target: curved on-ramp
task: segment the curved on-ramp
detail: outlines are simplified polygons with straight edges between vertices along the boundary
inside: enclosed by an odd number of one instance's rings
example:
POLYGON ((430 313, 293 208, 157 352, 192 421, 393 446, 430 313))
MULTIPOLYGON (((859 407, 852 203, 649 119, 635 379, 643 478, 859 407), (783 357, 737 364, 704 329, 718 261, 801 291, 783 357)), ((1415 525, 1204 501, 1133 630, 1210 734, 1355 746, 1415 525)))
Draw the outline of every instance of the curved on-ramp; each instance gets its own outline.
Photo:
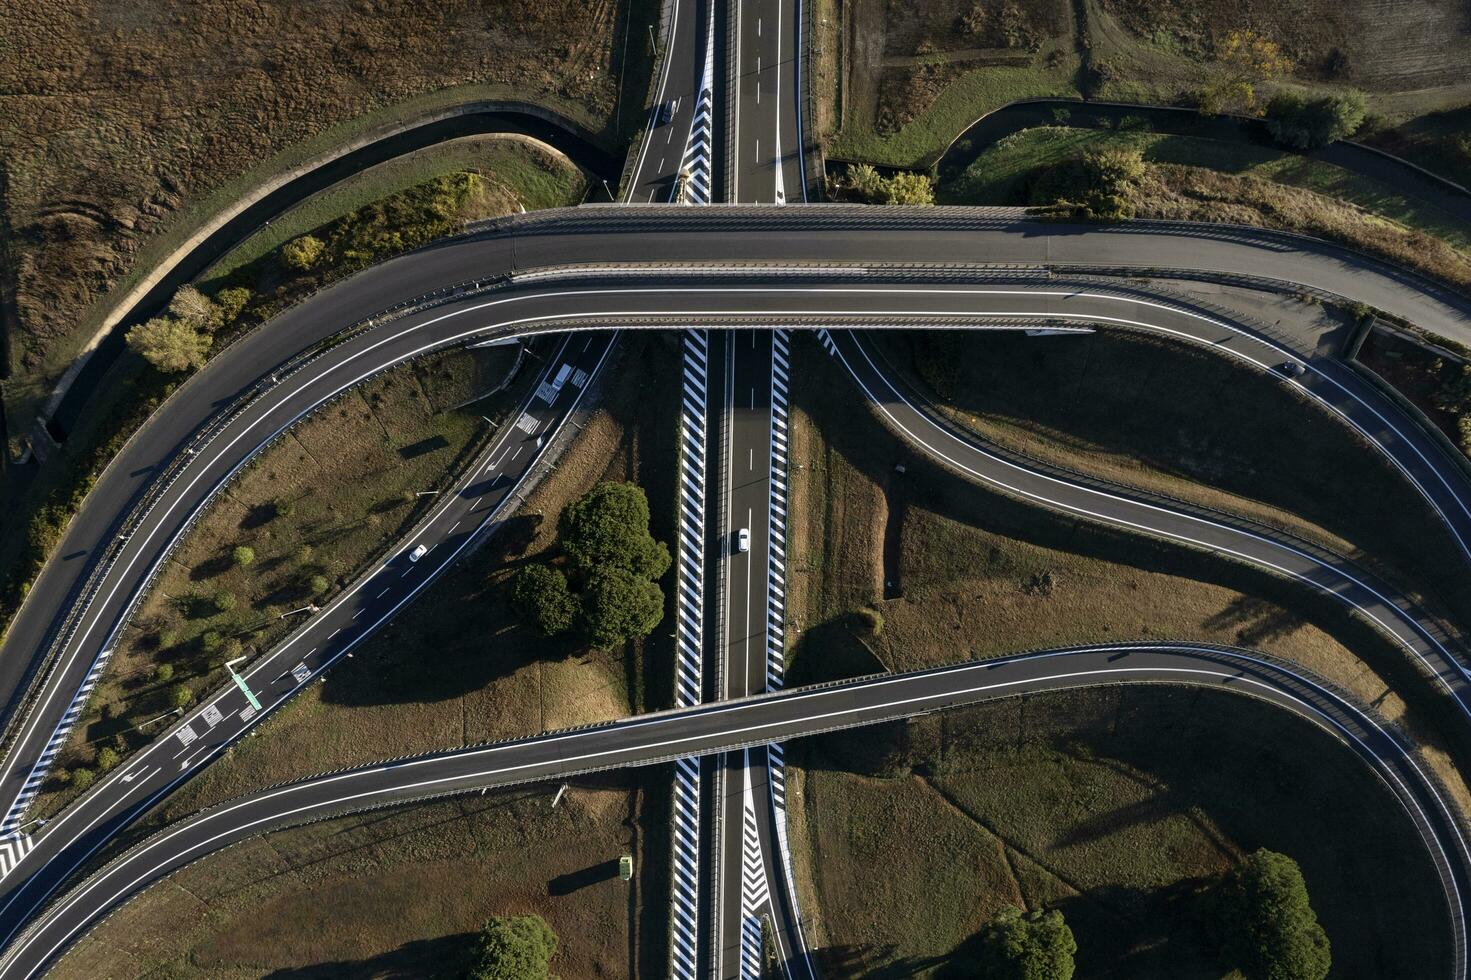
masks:
POLYGON ((1471 866, 1465 831, 1436 781, 1417 761, 1409 744, 1351 700, 1304 671, 1245 650, 1203 644, 1131 643, 1047 651, 895 675, 885 675, 640 716, 610 723, 468 749, 383 763, 275 787, 210 809, 164 829, 123 854, 61 896, 11 944, 0 962, 0 979, 17 980, 38 976, 91 925, 151 884, 221 848, 272 829, 381 806, 521 783, 556 780, 604 769, 643 765, 760 745, 843 728, 910 717, 937 710, 1035 692, 1137 682, 1184 684, 1251 695, 1313 722, 1350 748, 1397 798, 1425 846, 1445 894, 1454 978, 1466 977, 1466 898, 1471 866))

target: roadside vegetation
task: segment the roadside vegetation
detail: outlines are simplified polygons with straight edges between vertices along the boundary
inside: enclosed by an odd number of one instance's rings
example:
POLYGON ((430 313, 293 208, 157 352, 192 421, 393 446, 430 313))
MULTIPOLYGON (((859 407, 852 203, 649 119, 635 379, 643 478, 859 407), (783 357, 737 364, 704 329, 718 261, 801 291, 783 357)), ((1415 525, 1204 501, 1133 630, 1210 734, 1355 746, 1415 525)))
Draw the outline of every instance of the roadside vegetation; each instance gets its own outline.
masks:
POLYGON ((223 0, 184 5, 172 0, 150 0, 121 7, 103 0, 86 0, 61 12, 52 4, 31 4, 8 22, 7 55, 0 70, 0 193, 7 295, 5 403, 13 437, 25 434, 37 403, 100 322, 108 299, 138 280, 211 216, 268 180, 342 144, 450 106, 484 99, 539 104, 565 115, 613 149, 631 137, 641 123, 652 54, 647 27, 657 23, 658 6, 645 0, 598 4, 584 0, 454 2, 429 6, 394 0, 366 7, 350 0, 328 0, 310 7, 274 2, 242 6, 223 0))
POLYGON ((788 748, 791 847, 805 929, 825 975, 1068 977, 1126 976, 1143 980, 1197 976, 1317 978, 1340 977, 1431 976, 1447 967, 1448 923, 1435 870, 1403 808, 1351 751, 1317 727, 1264 703, 1235 694, 1156 685, 1136 685, 1026 696, 885 726, 798 740, 788 748))
MULTIPOLYGON (((380 197, 341 213, 324 204, 302 206, 310 216, 325 220, 307 228, 307 237, 339 247, 331 251, 324 245, 308 268, 299 268, 302 248, 255 253, 255 239, 243 246, 256 256, 244 264, 229 260, 201 289, 186 286, 177 293, 166 312, 130 332, 129 345, 139 356, 122 358, 107 374, 92 397, 92 408, 55 459, 25 480, 19 472, 0 486, 0 503, 9 515, 0 537, 0 638, 75 511, 103 469, 132 433, 179 383, 180 376, 198 368, 215 349, 367 259, 379 259, 455 229, 465 220, 513 212, 518 206, 566 204, 580 197, 586 180, 574 167, 534 147, 514 142, 494 146, 474 159, 475 169, 433 173, 432 158, 419 164, 430 168, 431 176, 380 197)), ((388 187, 369 170, 353 186, 372 191, 388 187)), ((420 178, 425 171, 410 169, 407 175, 420 178)))
POLYGON ((86 978, 200 980, 224 977, 429 977, 509 980, 656 975, 667 963, 666 921, 669 898, 668 770, 656 767, 573 781, 555 809, 551 805, 557 786, 528 787, 393 808, 270 833, 213 854, 141 894, 91 930, 50 973, 62 980, 86 978), (619 855, 632 854, 637 872, 630 883, 618 879, 619 855))
POLYGON ((634 332, 624 336, 602 375, 603 394, 556 466, 489 540, 443 575, 436 585, 325 675, 260 724, 258 736, 244 740, 163 803, 153 820, 171 820, 262 786, 353 765, 618 718, 672 704, 673 647, 669 629, 657 629, 642 640, 599 651, 574 633, 549 638, 525 621, 513 605, 511 584, 520 568, 548 564, 558 553, 558 515, 602 483, 635 483, 644 488, 650 504, 649 528, 657 539, 673 535, 675 482, 666 461, 675 457, 678 369, 677 341, 660 335, 634 332), (665 392, 667 399, 648 397, 648 391, 665 392))
POLYGON ((261 653, 289 633, 312 607, 324 604, 422 517, 434 501, 433 492, 448 485, 490 435, 480 416, 502 418, 512 411, 536 376, 515 348, 499 347, 437 355, 397 368, 339 398, 287 432, 217 498, 171 558, 119 643, 47 786, 57 794, 38 800, 38 812, 47 812, 160 733, 202 694, 226 681, 224 662, 261 653))
POLYGON ((1455 285, 1471 287, 1471 225, 1382 182, 1306 158, 1264 148, 1215 140, 1141 132, 1043 127, 1019 132, 985 151, 959 175, 936 189, 940 203, 1038 206, 1058 214, 1108 220, 1131 217, 1240 223, 1309 234, 1365 251, 1455 285))
POLYGON ((1405 339, 1381 332, 1370 332, 1356 356, 1357 360, 1380 376, 1413 403, 1471 458, 1471 366, 1437 354, 1405 339))

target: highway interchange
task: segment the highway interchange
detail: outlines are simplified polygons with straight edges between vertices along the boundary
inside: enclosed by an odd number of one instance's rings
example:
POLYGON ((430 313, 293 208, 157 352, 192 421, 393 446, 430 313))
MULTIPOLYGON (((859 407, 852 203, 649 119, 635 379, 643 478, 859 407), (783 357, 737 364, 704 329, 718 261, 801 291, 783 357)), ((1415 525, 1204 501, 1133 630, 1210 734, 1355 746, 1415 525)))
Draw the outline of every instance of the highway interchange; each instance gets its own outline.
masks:
MULTIPOLYGON (((12 706, 1 785, 7 805, 33 787, 68 708, 125 626, 155 571, 219 488, 283 430, 342 391, 407 359, 450 346, 544 332, 566 333, 548 367, 571 363, 584 379, 524 408, 534 427, 506 427, 395 555, 244 672, 259 711, 233 686, 225 687, 169 734, 102 781, 57 819, 28 835, 0 884, 0 932, 7 936, 0 977, 35 976, 77 933, 147 882, 233 838, 348 804, 337 783, 314 781, 281 796, 253 797, 208 818, 222 823, 157 838, 73 891, 17 943, 16 931, 56 896, 69 873, 138 815, 391 616, 492 524, 616 343, 611 329, 707 327, 721 365, 722 433, 705 533, 718 555, 738 527, 751 528, 752 551, 718 562, 705 619, 712 695, 740 699, 739 710, 698 709, 659 718, 680 733, 641 743, 640 720, 563 737, 596 741, 597 766, 566 758, 556 737, 496 748, 525 761, 485 768, 468 752, 362 770, 362 806, 625 764, 726 752, 720 800, 719 917, 703 954, 702 973, 743 976, 741 883, 752 855, 740 828, 749 807, 757 816, 758 859, 779 947, 790 970, 809 970, 781 867, 764 746, 827 727, 814 697, 867 699, 849 720, 901 717, 990 694, 1133 679, 1230 682, 1344 733, 1407 802, 1446 883, 1458 978, 1466 973, 1463 895, 1468 859, 1458 823, 1402 746, 1349 704, 1275 667, 1222 676, 1219 659, 1247 655, 1213 650, 1214 668, 1196 676, 1202 652, 1128 650, 1128 668, 1095 653, 1040 658, 934 672, 912 680, 923 697, 891 699, 889 678, 816 693, 765 695, 770 603, 772 335, 761 328, 816 328, 867 399, 902 439, 969 478, 1063 512, 1207 549, 1295 578, 1355 607, 1409 652, 1466 710, 1465 650, 1453 629, 1350 561, 1271 530, 1047 470, 958 434, 888 372, 855 328, 946 326, 1005 329, 1063 322, 1138 330, 1202 345, 1260 368, 1264 383, 1290 384, 1358 432, 1395 464, 1471 557, 1468 478, 1436 441, 1314 339, 1244 319, 1119 274, 1145 271, 1187 280, 1208 270, 1286 282, 1367 303, 1455 340, 1471 339, 1471 304, 1360 255, 1285 235, 1174 224, 1099 227, 1036 222, 1010 211, 751 206, 802 200, 798 9, 792 2, 744 5, 730 49, 738 119, 714 186, 732 188, 741 207, 600 207, 515 218, 394 260, 324 291, 226 350, 178 391, 109 467, 56 552, 74 560, 53 563, 7 638, 0 692, 12 706), (969 680, 993 668, 1017 672, 1006 688, 969 680), (408 564, 402 553, 419 541, 431 546, 422 563, 408 564), (46 667, 38 663, 55 633, 63 638, 46 667), (1304 364, 1300 379, 1280 375, 1284 362, 1304 364)), ((655 104, 674 102, 673 119, 646 132, 624 199, 659 198, 692 137, 709 8, 686 0, 673 5, 655 104)), ((8 830, 21 825, 24 807, 10 806, 8 830)))

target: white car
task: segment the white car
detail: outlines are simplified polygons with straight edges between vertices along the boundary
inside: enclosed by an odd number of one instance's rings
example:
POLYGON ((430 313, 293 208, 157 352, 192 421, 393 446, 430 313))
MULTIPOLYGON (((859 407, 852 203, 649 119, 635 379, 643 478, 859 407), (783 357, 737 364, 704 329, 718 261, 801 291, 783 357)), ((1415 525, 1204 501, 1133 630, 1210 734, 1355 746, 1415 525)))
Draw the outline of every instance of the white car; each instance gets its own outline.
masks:
POLYGON ((409 561, 415 563, 423 557, 428 552, 428 546, 421 544, 412 550, 409 556, 409 561))
POLYGON ((736 551, 739 553, 745 553, 749 551, 750 545, 750 534, 748 528, 740 528, 736 535, 736 551))

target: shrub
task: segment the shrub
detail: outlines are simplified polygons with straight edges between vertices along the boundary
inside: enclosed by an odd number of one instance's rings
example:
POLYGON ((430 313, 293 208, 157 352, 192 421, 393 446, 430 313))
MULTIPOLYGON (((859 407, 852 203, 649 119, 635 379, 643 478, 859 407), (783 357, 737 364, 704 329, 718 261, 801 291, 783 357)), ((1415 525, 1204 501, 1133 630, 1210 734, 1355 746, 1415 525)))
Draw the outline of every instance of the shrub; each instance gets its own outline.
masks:
POLYGON ((158 645, 160 650, 166 651, 177 646, 179 639, 177 632, 173 630, 165 630, 160 633, 158 637, 158 645))
POLYGON ((84 767, 72 769, 70 779, 70 785, 80 791, 84 791, 94 783, 96 776, 92 770, 84 767))
POLYGON ((1024 914, 1014 906, 1002 909, 979 933, 973 974, 993 980, 1068 980, 1073 976, 1076 942, 1061 913, 1056 910, 1040 911, 1024 914))
POLYGON ((557 935, 539 915, 492 918, 482 929, 477 938, 468 977, 472 980, 548 980, 549 964, 557 949, 557 935))
POLYGON ((103 772, 109 771, 117 765, 120 760, 120 756, 116 750, 109 746, 104 746, 97 752, 96 759, 96 764, 99 770, 103 772))
POLYGON ((170 690, 169 699, 172 706, 176 708, 187 708, 194 700, 194 693, 187 685, 180 683, 174 685, 170 690))
POLYGON ((256 556, 254 550, 250 546, 242 545, 234 548, 232 552, 232 559, 235 565, 241 567, 246 567, 254 563, 256 556))
POLYGON ((210 329, 215 330, 232 324, 238 320, 253 297, 251 290, 244 287, 231 287, 219 291, 214 298, 214 307, 210 329))
POLYGON ((316 237, 307 233, 280 246, 280 256, 282 263, 287 269, 297 272, 307 272, 321 259, 325 249, 324 243, 316 237))
POLYGON ((880 611, 870 607, 865 607, 857 611, 855 615, 859 628, 873 636, 881 635, 884 625, 884 620, 880 611))
POLYGON ((1267 106, 1266 127, 1278 143, 1297 150, 1312 150, 1353 134, 1363 124, 1367 104, 1362 93, 1351 91, 1346 93, 1309 97, 1301 93, 1283 92, 1275 96, 1267 106))
POLYGON ((152 319, 129 330, 125 338, 127 346, 159 371, 169 374, 197 369, 204 364, 210 345, 209 339, 194 327, 175 319, 162 317, 152 319))
POLYGON ((314 555, 314 550, 310 545, 304 544, 297 548, 293 554, 293 560, 299 565, 305 565, 311 562, 314 555))
POLYGON ((210 630, 203 633, 200 640, 202 649, 206 652, 212 652, 219 649, 223 641, 222 635, 218 631, 210 630))
POLYGON ((1461 416, 1458 420, 1457 425, 1460 445, 1463 452, 1471 457, 1471 414, 1461 416))
POLYGON ((174 677, 174 668, 168 664, 161 664, 156 667, 153 673, 154 679, 159 682, 168 682, 174 677))
POLYGON ((214 594, 212 602, 215 609, 219 612, 228 612, 234 609, 238 603, 235 595, 229 591, 221 590, 214 594))
POLYGON ((1132 217, 1134 213, 1133 194, 1141 184, 1145 175, 1145 167, 1141 152, 1135 147, 1106 146, 1088 151, 1042 170, 1033 180, 1030 196, 1033 204, 1060 210, 1078 217, 1106 220, 1114 220, 1132 217))
POLYGON ((327 578, 321 575, 313 575, 308 584, 313 595, 320 595, 326 592, 329 587, 329 582, 327 578))
POLYGON ((1441 410, 1454 415, 1471 412, 1471 365, 1462 365, 1459 371, 1453 370, 1447 372, 1443 363, 1438 372, 1442 380, 1430 397, 1434 405, 1441 410))
POLYGON ((551 636, 566 632, 574 625, 577 611, 577 600, 571 593, 565 575, 559 570, 543 565, 528 565, 519 570, 512 579, 510 593, 511 604, 521 616, 546 635, 551 636))
POLYGON ((934 201, 934 180, 926 174, 911 172, 902 172, 885 179, 871 165, 859 164, 849 167, 843 179, 833 189, 838 198, 873 204, 896 205, 932 205, 934 201))

